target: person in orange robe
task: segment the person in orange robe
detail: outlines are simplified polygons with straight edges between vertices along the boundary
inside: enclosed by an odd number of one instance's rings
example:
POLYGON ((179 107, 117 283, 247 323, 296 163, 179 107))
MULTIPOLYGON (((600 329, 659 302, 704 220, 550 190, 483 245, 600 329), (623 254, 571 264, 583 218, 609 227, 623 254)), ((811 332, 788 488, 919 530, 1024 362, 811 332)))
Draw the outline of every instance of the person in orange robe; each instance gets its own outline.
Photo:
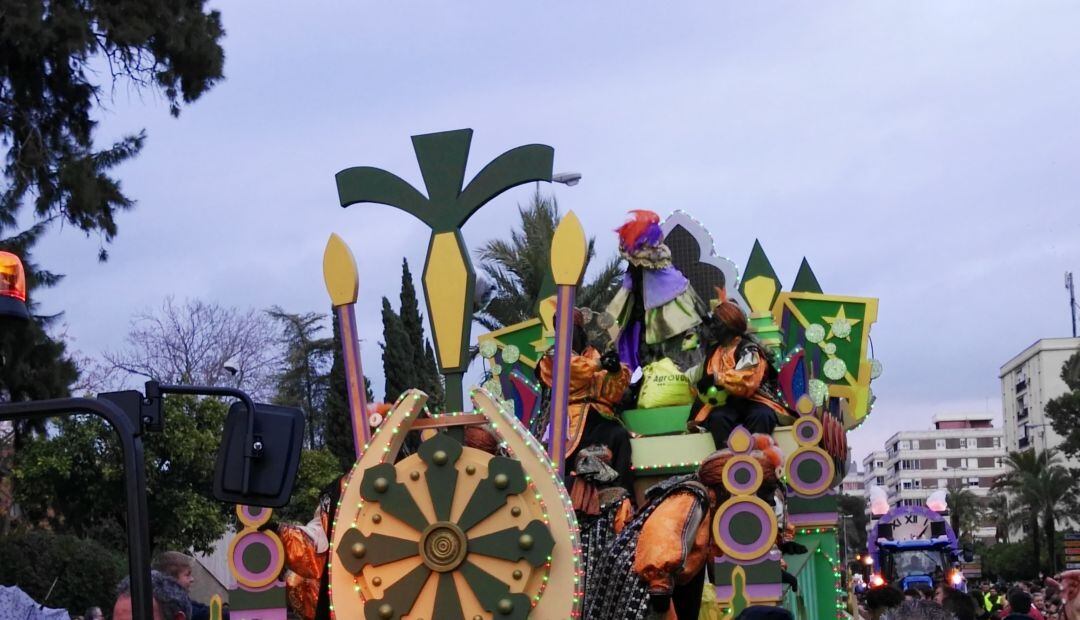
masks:
MULTIPOLYGON (((575 311, 570 373, 566 470, 568 474, 567 487, 573 489, 572 477, 579 448, 593 445, 604 445, 612 452, 608 465, 618 473, 618 478, 613 484, 633 493, 633 476, 631 468, 630 434, 617 418, 615 407, 622 399, 630 383, 630 371, 625 364, 620 363, 617 352, 612 351, 602 355, 588 343, 580 312, 575 311)), ((550 388, 553 374, 553 356, 548 354, 539 361, 538 370, 541 381, 550 388)))
POLYGON ((770 353, 749 334, 747 318, 737 305, 727 300, 721 290, 721 303, 715 307, 713 321, 715 343, 707 358, 703 373, 697 384, 699 402, 693 418, 695 423, 702 424, 712 434, 717 446, 724 446, 732 430, 739 424, 752 433, 771 434, 778 422, 778 414, 788 413, 776 383, 777 374, 770 362, 770 353))
MULTIPOLYGON (((730 496, 722 484, 723 467, 732 456, 731 450, 725 449, 713 453, 702 461, 696 473, 670 478, 650 488, 646 495, 648 502, 641 507, 614 543, 610 551, 594 568, 600 574, 592 597, 586 596, 584 617, 595 618, 666 620, 696 620, 700 611, 706 564, 710 557, 720 552, 712 544, 710 526, 715 508, 730 496)), ((769 445, 763 450, 755 450, 750 453, 762 466, 764 477, 762 489, 771 492, 778 487, 775 465, 783 459, 775 445, 769 445)))

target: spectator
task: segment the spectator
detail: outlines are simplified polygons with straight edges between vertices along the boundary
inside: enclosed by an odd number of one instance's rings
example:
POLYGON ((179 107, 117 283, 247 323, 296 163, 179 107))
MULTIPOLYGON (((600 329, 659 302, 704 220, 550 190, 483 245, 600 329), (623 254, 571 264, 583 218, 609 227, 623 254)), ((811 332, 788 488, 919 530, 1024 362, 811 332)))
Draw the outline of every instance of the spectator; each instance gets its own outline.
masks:
POLYGON ((104 616, 102 611, 100 607, 95 607, 88 608, 83 617, 86 620, 104 620, 104 616))
POLYGON ((941 605, 946 611, 950 612, 955 616, 957 620, 977 620, 977 607, 976 599, 971 595, 949 587, 944 587, 941 605))
POLYGON ((889 611, 897 607, 904 602, 904 595, 900 590, 893 586, 884 586, 869 590, 866 596, 866 603, 870 620, 879 620, 889 611))
POLYGON ((1028 620, 1032 617, 1029 614, 1032 608, 1032 598, 1028 593, 1019 588, 1014 588, 1009 591, 1008 598, 1008 614, 1004 616, 1004 620, 1028 620))
MULTIPOLYGON (((195 581, 192 564, 195 560, 184 554, 173 551, 167 551, 160 554, 153 563, 153 569, 162 572, 173 579, 190 595, 190 590, 195 581)), ((188 616, 192 620, 209 620, 209 609, 207 605, 191 600, 192 613, 188 616)))
POLYGON ((898 607, 890 611, 883 616, 883 620, 954 620, 954 616, 939 605, 931 601, 921 600, 913 600, 911 601, 905 601, 898 607))
MULTIPOLYGON (((151 581, 153 600, 153 620, 187 620, 191 618, 191 605, 187 594, 183 587, 173 579, 158 571, 151 571, 151 581)), ((124 578, 117 587, 117 599, 113 609, 112 620, 132 620, 133 616, 130 583, 129 578, 124 578)))

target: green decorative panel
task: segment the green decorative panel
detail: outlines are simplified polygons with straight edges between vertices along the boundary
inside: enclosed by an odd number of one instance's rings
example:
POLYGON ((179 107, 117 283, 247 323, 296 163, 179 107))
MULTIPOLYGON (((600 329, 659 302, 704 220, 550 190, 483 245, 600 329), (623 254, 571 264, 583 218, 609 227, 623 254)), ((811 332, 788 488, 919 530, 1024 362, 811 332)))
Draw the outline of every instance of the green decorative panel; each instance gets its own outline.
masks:
POLYGON ((685 433, 691 410, 691 405, 678 406, 647 409, 634 409, 624 411, 622 417, 625 426, 632 432, 647 436, 685 433))
POLYGON ((695 433, 691 434, 631 438, 632 454, 632 465, 637 475, 654 475, 668 473, 685 473, 696 470, 702 459, 717 450, 711 433, 695 433))

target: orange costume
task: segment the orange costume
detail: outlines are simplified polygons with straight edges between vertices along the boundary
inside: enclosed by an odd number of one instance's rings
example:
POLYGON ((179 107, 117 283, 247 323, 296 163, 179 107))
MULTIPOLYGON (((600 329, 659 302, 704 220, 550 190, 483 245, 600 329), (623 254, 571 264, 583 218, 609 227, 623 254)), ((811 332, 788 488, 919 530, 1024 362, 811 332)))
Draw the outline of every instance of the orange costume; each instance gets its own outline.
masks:
MULTIPOLYGON (((698 618, 706 561, 720 553, 711 540, 712 514, 718 504, 727 499, 729 495, 722 482, 722 470, 733 453, 726 449, 714 453, 703 461, 693 479, 683 481, 654 508, 643 524, 635 552, 633 570, 644 582, 650 597, 662 601, 669 596, 672 600, 665 619, 698 618)), ((782 455, 769 436, 755 436, 755 450, 750 454, 761 464, 764 475, 763 489, 776 489, 777 480, 776 469, 782 461, 782 455)))
MULTIPOLYGON (((600 353, 590 345, 580 354, 572 355, 570 366, 570 375, 568 421, 569 428, 567 454, 572 455, 580 443, 588 413, 594 410, 603 417, 613 420, 615 416, 614 407, 622 398, 630 382, 630 371, 625 365, 621 365, 617 373, 610 372, 601 366, 600 353)), ((553 357, 549 355, 542 358, 539 363, 540 377, 544 384, 550 386, 552 382, 553 357)))
MULTIPOLYGON (((312 519, 306 525, 288 524, 279 524, 276 529, 285 550, 286 565, 285 578, 287 590, 288 608, 305 620, 328 617, 328 601, 320 601, 320 596, 325 597, 326 588, 324 586, 333 506, 338 502, 331 493, 324 493, 312 519)), ((334 485, 339 498, 343 477, 334 485)))

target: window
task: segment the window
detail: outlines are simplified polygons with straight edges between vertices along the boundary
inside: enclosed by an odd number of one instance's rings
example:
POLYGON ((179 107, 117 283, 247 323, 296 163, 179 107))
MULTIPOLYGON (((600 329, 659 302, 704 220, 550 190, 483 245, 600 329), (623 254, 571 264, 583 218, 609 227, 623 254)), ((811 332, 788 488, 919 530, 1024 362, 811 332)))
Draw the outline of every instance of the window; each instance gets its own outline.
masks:
POLYGON ((1019 448, 1023 449, 1028 447, 1029 443, 1029 438, 1026 436, 1024 436, 1019 438, 1018 444, 1019 448))
POLYGON ((965 479, 967 487, 979 487, 979 478, 975 477, 965 479))
POLYGON ((946 449, 957 449, 961 448, 961 438, 948 438, 945 440, 946 444, 946 449))
POLYGON ((874 463, 874 467, 877 468, 883 468, 884 466, 884 461, 880 460, 876 460, 874 463))
POLYGON ((989 448, 998 447, 997 444, 1000 438, 994 437, 979 437, 976 442, 978 448, 989 448))
POLYGON ((935 448, 939 450, 942 450, 946 448, 946 443, 945 439, 937 439, 935 442, 935 448))
POLYGON ((913 485, 911 480, 905 480, 907 479, 903 480, 902 479, 901 486, 903 489, 912 489, 913 485))
POLYGON ((906 451, 910 449, 910 442, 906 440, 898 442, 898 450, 901 450, 906 451))
POLYGON ((877 476, 875 479, 875 484, 879 486, 884 485, 884 477, 882 476, 877 476))

